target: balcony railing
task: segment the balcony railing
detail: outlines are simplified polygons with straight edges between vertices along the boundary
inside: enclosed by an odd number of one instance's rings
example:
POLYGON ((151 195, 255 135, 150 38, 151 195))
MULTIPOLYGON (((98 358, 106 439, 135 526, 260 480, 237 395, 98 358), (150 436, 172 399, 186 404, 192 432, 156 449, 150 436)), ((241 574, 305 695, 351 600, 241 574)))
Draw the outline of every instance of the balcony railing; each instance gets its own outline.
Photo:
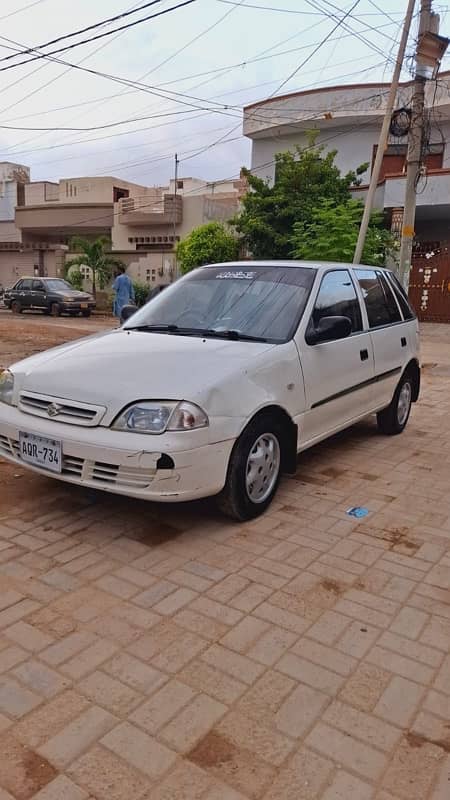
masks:
POLYGON ((139 225, 144 224, 149 225, 153 224, 158 225, 179 224, 182 220, 182 214, 183 208, 181 195, 167 194, 158 199, 158 198, 146 195, 136 197, 122 198, 119 202, 119 219, 120 223, 128 225, 139 225))

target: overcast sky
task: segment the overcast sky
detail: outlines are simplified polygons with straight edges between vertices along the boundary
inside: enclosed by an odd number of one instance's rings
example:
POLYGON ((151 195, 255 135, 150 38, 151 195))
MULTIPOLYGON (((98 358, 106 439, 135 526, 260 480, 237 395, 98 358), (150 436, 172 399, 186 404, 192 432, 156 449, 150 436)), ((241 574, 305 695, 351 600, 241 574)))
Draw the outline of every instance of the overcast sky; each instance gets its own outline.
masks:
MULTIPOLYGON (((148 88, 137 89, 58 63, 41 60, 2 71, 0 83, 0 125, 50 129, 46 131, 0 129, 0 159, 30 165, 33 180, 93 175, 113 175, 148 185, 166 183, 173 173, 173 153, 180 153, 180 174, 213 180, 237 175, 241 166, 249 163, 250 142, 241 137, 241 106, 272 95, 308 56, 312 58, 282 88, 282 93, 325 85, 390 79, 393 63, 387 59, 396 52, 406 0, 361 0, 345 22, 366 39, 364 43, 340 27, 313 56, 314 49, 333 29, 337 22, 311 7, 317 4, 339 18, 355 4, 346 0, 273 0, 197 0, 188 6, 54 57, 123 79, 144 82, 148 88), (62 131, 57 128, 87 128, 131 121, 103 130, 62 131), (152 95, 153 89, 164 97, 152 95)), ((125 0, 2 0, 0 7, 0 58, 6 58, 13 50, 38 45, 143 4, 145 0, 128 5, 125 0)), ((177 5, 181 0, 162 0, 154 6, 85 35, 62 42, 59 47, 177 5)), ((449 34, 445 10, 441 18, 441 33, 449 34)), ((10 60, 0 63, 3 68, 15 62, 10 60)))

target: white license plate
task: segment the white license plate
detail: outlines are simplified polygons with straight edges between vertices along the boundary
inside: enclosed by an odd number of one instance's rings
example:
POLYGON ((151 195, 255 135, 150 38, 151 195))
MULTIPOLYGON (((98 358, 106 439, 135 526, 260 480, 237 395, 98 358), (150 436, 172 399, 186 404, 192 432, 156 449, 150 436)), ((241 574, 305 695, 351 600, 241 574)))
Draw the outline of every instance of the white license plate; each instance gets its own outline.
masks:
POLYGON ((56 473, 60 473, 62 469, 62 453, 61 442, 32 434, 24 432, 19 432, 19 442, 20 458, 25 462, 33 465, 56 473))

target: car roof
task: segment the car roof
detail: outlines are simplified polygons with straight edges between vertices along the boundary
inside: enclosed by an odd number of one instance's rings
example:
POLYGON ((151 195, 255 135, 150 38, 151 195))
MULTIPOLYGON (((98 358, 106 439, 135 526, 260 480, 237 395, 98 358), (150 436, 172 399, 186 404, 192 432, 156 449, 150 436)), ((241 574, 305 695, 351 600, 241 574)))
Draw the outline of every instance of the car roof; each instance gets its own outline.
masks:
POLYGON ((42 281, 55 280, 64 280, 66 279, 60 276, 48 276, 24 275, 19 278, 18 278, 16 282, 20 280, 38 280, 42 281))
MULTIPOLYGON (((223 262, 205 265, 201 269, 210 267, 231 268, 229 267, 249 268, 284 267, 291 268, 322 269, 337 268, 335 269, 352 268, 374 270, 374 266, 359 264, 352 264, 348 262, 305 261, 284 259, 274 260, 264 260, 249 260, 243 261, 223 262)), ((376 267, 376 269, 384 270, 384 267, 376 267)))

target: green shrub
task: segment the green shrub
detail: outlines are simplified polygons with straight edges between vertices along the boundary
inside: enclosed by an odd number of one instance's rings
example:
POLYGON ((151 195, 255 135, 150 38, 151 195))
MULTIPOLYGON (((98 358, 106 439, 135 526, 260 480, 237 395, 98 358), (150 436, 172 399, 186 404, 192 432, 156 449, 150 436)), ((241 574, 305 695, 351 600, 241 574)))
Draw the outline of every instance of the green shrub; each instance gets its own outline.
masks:
POLYGON ((135 294, 135 301, 137 306, 140 307, 144 305, 147 299, 149 291, 149 286, 140 282, 134 281, 133 286, 135 294))

